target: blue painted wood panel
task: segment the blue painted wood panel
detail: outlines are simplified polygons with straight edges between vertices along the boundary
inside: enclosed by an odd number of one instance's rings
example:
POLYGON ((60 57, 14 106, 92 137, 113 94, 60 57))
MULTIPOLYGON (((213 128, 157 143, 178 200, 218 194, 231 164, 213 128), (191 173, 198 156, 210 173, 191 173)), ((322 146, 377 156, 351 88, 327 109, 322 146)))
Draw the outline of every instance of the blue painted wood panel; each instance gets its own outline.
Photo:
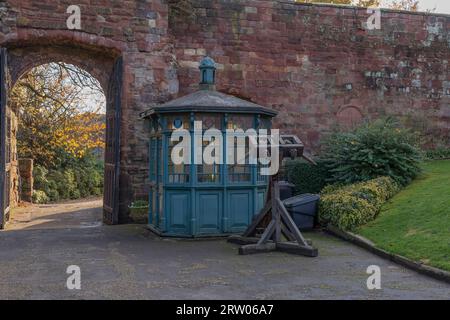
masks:
POLYGON ((236 233, 245 231, 250 222, 253 215, 253 201, 252 190, 241 190, 237 191, 229 191, 228 196, 228 232, 236 233))
POLYGON ((176 192, 167 192, 166 196, 167 196, 166 202, 167 224, 168 227, 167 232, 175 234, 189 234, 190 206, 190 192, 176 192))
POLYGON ((222 192, 219 191, 215 192, 199 192, 197 195, 197 218, 198 234, 217 234, 221 233, 222 207, 222 192))
POLYGON ((256 207, 257 207, 254 213, 254 215, 260 214, 258 213, 263 209, 265 200, 265 191, 258 191, 257 196, 257 200, 256 207))

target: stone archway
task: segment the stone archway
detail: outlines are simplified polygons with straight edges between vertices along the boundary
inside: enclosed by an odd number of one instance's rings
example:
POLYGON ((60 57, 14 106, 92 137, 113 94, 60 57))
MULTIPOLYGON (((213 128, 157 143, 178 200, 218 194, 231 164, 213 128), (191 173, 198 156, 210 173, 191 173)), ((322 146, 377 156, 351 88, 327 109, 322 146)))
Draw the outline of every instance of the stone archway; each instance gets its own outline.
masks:
POLYGON ((108 85, 111 75, 115 59, 117 59, 118 55, 111 55, 92 50, 70 46, 66 46, 32 45, 34 46, 16 47, 8 47, 8 64, 11 77, 11 85, 13 86, 20 77, 27 72, 37 66, 53 62, 62 62, 74 65, 86 71, 99 81, 104 92, 107 93, 108 85))
MULTIPOLYGON (((4 46, 7 58, 7 62, 4 68, 8 74, 9 81, 4 86, 7 93, 21 76, 33 68, 45 64, 53 62, 62 62, 74 65, 86 71, 99 81, 106 99, 106 132, 104 188, 104 222, 108 224, 119 224, 119 204, 120 150, 120 132, 123 79, 123 64, 120 52, 116 49, 82 43, 61 40, 54 44, 51 38, 38 41, 25 41, 10 43, 4 46)), ((3 194, 5 199, 10 197, 10 190, 7 186, 8 175, 5 181, 3 194)), ((7 103, 2 103, 2 109, 4 104, 6 109, 7 103)))
POLYGON ((336 115, 337 121, 337 123, 341 126, 345 128, 352 128, 356 126, 362 122, 364 117, 362 112, 360 108, 359 108, 355 106, 351 105, 349 106, 345 106, 339 109, 339 110, 336 115))

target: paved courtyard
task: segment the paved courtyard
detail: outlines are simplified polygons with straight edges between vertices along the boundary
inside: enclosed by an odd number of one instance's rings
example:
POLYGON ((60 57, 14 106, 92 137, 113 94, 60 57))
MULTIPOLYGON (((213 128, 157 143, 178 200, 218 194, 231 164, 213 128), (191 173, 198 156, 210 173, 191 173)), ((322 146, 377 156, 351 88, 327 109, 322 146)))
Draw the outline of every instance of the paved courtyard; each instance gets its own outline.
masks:
MULTIPOLYGON (((55 206, 46 210, 42 207, 26 221, 21 222, 17 220, 6 231, 0 232, 0 299, 321 299, 450 299, 450 285, 423 276, 382 259, 350 244, 321 233, 307 234, 319 249, 320 257, 308 258, 279 253, 244 256, 237 255, 237 247, 222 240, 183 241, 157 238, 141 226, 131 225, 109 227, 97 225, 101 210, 96 203, 73 203, 55 206), (369 291, 366 286, 366 268, 370 265, 379 265, 382 271, 382 290, 369 291), (70 265, 78 265, 81 269, 81 291, 71 291, 66 288, 66 268, 70 265), (48 210, 54 214, 44 214, 48 210)), ((28 208, 15 216, 24 215, 28 208)))
POLYGON ((65 202, 54 204, 23 204, 16 208, 12 209, 11 218, 6 227, 7 230, 29 230, 44 229, 67 228, 88 228, 102 225, 102 198, 92 198, 65 202))

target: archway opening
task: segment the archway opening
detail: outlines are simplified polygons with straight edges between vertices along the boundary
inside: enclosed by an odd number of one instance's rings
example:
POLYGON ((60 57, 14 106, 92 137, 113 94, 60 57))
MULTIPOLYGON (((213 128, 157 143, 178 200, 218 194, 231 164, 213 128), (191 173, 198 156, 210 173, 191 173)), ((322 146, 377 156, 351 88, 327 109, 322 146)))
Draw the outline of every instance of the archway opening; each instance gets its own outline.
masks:
POLYGON ((12 209, 7 229, 51 228, 70 227, 89 227, 101 225, 102 217, 104 178, 104 164, 107 102, 104 91, 99 81, 88 72, 75 65, 57 61, 33 67, 22 75, 14 85, 9 94, 9 109, 6 117, 8 138, 7 158, 10 168, 10 204, 12 209))

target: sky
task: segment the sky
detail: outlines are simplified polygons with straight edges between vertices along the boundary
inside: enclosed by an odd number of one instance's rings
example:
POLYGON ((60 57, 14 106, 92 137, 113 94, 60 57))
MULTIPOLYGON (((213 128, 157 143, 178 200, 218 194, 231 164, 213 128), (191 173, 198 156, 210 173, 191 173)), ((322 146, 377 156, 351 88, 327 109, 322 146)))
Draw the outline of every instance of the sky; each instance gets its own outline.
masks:
MULTIPOLYGON (((438 13, 450 14, 450 0, 419 0, 419 10, 422 11, 433 10, 434 8, 437 9, 433 12, 438 13)), ((389 3, 390 0, 386 0, 385 2, 389 3)))
POLYGON ((443 13, 450 14, 450 0, 420 0, 420 8, 421 12, 423 10, 436 8, 435 12, 438 13, 443 13))

